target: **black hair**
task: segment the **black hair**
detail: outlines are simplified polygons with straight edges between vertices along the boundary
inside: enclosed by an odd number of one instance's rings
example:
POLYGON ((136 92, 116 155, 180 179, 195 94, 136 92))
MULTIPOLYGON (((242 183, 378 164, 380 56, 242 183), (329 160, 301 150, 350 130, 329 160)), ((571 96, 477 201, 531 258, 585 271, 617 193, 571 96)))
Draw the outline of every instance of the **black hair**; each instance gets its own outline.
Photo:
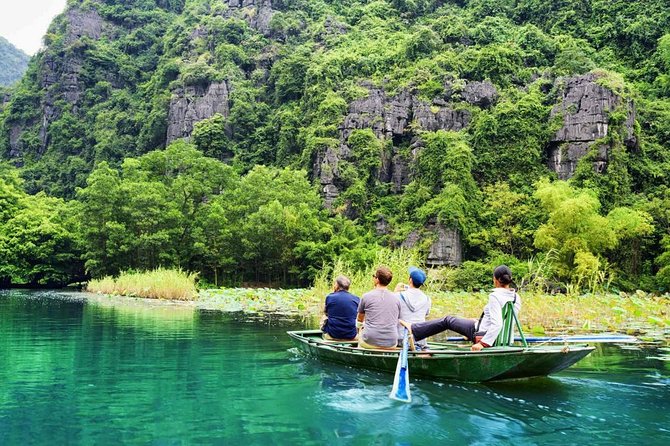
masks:
POLYGON ((493 274, 494 278, 498 280, 502 285, 508 285, 512 283, 512 273, 509 267, 505 265, 501 265, 496 267, 493 274))

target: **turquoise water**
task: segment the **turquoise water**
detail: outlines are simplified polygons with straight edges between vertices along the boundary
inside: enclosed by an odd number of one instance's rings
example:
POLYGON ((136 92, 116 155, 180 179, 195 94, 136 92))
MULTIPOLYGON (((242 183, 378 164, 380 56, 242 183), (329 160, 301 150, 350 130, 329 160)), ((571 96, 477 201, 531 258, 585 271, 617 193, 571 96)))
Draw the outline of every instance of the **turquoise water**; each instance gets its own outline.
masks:
POLYGON ((551 378, 483 385, 412 379, 412 404, 404 404, 388 399, 393 376, 324 363, 300 355, 291 346, 285 330, 302 328, 302 321, 267 316, 255 318, 175 307, 148 307, 142 304, 116 306, 85 303, 80 294, 18 291, 0 291, 0 445, 51 444, 148 444, 153 445, 236 444, 352 444, 369 445, 477 444, 486 445, 511 444, 670 444, 670 364, 665 349, 605 346, 572 368, 551 378))

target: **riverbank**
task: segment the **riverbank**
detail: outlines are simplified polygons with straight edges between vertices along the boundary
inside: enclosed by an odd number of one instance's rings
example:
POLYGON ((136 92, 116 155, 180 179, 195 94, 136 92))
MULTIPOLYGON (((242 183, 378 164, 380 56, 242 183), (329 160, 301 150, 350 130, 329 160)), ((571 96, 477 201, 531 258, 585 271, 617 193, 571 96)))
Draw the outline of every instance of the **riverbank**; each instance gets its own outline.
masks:
MULTIPOLYGON (((603 332, 616 332, 634 335, 648 341, 659 340, 670 341, 670 296, 652 296, 640 292, 632 295, 613 294, 571 296, 524 293, 521 321, 526 332, 533 335, 568 334, 603 332)), ((188 301, 178 300, 150 299, 87 293, 87 298, 95 302, 114 305, 114 303, 166 308, 170 306, 189 307, 196 309, 255 314, 276 314, 304 318, 307 327, 316 327, 322 310, 324 296, 310 289, 259 289, 232 288, 201 290, 195 300, 188 301)), ((433 303, 430 318, 450 314, 476 318, 487 301, 487 293, 447 292, 430 293, 433 303)))

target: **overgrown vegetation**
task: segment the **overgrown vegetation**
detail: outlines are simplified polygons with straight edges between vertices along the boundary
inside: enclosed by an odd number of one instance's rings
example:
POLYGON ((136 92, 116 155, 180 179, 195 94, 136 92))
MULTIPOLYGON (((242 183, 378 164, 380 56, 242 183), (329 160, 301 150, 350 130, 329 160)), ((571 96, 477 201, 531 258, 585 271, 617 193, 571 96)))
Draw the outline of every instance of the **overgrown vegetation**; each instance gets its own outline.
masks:
POLYGON ((29 56, 19 49, 17 48, 0 35, 0 96, 2 93, 1 87, 11 85, 18 81, 26 70, 28 64, 29 56))
MULTIPOLYGON (((200 279, 218 286, 254 283, 303 287, 316 279, 320 291, 331 268, 348 271, 364 288, 366 272, 396 248, 411 234, 436 224, 459 231, 465 260, 459 268, 441 270, 445 286, 454 289, 480 289, 487 286, 492 264, 506 263, 540 291, 645 290, 662 294, 670 289, 670 10, 663 1, 571 0, 544 3, 533 0, 274 0, 272 18, 260 32, 255 9, 240 15, 223 0, 70 0, 69 9, 97 14, 104 25, 98 30, 74 30, 65 15, 55 19, 45 39, 46 49, 34 57, 24 78, 6 94, 0 92, 0 153, 21 168, 2 167, 0 176, 0 276, 5 284, 53 285, 160 267, 198 271, 200 279), (560 77, 595 72, 601 85, 636 103, 635 148, 626 146, 625 111, 617 110, 609 115, 608 169, 596 173, 591 152, 582 159, 572 180, 561 183, 547 166, 547 148, 560 122, 550 114, 559 97, 560 77), (389 96, 407 91, 431 107, 445 103, 469 119, 464 129, 427 131, 414 122, 407 137, 381 138, 370 128, 358 129, 342 140, 340 131, 351 102, 366 96, 371 87, 383 89, 389 96), (190 142, 178 141, 166 147, 170 95, 224 81, 230 89, 228 112, 196 122, 190 142), (317 170, 326 154, 336 153, 345 142, 351 153, 333 171, 339 192, 331 210, 323 209, 317 170), (488 80, 498 91, 494 102, 476 106, 464 100, 464 84, 488 80), (392 154, 408 166, 404 182, 398 186, 387 176, 392 154)), ((432 239, 421 240, 415 263, 426 258, 432 239)))
POLYGON ((170 270, 160 268, 144 272, 123 272, 117 277, 106 276, 102 278, 89 281, 87 285, 87 291, 113 295, 118 295, 157 299, 188 300, 196 299, 197 295, 195 283, 196 275, 187 273, 180 270, 170 270))

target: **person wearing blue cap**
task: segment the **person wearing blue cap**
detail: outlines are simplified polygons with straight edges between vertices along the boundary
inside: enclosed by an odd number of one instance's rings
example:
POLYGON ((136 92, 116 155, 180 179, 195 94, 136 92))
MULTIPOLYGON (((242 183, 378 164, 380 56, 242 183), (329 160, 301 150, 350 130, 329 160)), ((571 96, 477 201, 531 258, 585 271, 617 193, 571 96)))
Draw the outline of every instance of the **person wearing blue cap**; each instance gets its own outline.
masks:
MULTIPOLYGON (((407 284, 399 283, 394 290, 399 296, 401 303, 400 319, 408 323, 415 323, 424 322, 430 311, 431 305, 431 300, 423 291, 419 289, 426 281, 426 273, 422 270, 413 266, 408 269, 409 276, 407 284)), ((417 348, 422 348, 426 346, 426 339, 416 342, 417 348)), ((403 327, 399 324, 399 339, 402 339, 403 333, 403 327)))

